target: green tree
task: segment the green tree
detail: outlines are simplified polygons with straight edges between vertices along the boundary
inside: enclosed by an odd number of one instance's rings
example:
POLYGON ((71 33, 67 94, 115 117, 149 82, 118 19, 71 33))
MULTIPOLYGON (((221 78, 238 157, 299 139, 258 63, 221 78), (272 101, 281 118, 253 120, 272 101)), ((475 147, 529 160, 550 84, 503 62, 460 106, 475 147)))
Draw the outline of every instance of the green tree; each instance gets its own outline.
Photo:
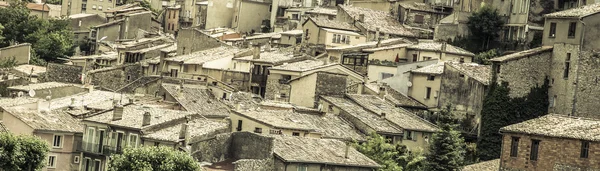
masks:
POLYGON ((491 63, 489 60, 493 58, 498 56, 499 54, 499 53, 497 49, 492 49, 487 51, 478 53, 475 57, 475 62, 481 64, 490 65, 491 63))
POLYGON ((3 35, 2 37, 3 33, 3 30, 4 28, 2 24, 0 24, 0 41, 1 43, 4 39, 3 35))
POLYGON ((423 171, 425 170, 426 162, 426 158, 421 150, 415 150, 411 152, 407 150, 406 146, 398 144, 397 143, 397 148, 399 145, 403 149, 399 150, 402 155, 401 155, 396 158, 398 165, 399 165, 404 168, 405 171, 423 171))
POLYGON ((470 39, 477 45, 482 45, 477 52, 486 51, 488 50, 490 41, 494 40, 498 37, 504 23, 502 19, 497 10, 490 6, 485 6, 480 9, 469 16, 467 25, 471 34, 470 39))
POLYGON ((15 57, 13 57, 15 56, 11 57, 7 59, 0 59, 0 68, 11 68, 17 65, 17 62, 15 57))
POLYGON ((0 168, 6 171, 31 170, 38 170, 45 166, 46 158, 49 148, 47 142, 44 141, 36 137, 30 136, 16 136, 12 134, 8 133, 0 133, 0 168))
POLYGON ((129 171, 144 171, 148 170, 161 171, 195 171, 200 169, 199 165, 195 161, 191 156, 183 152, 177 151, 167 147, 142 147, 138 148, 131 148, 125 149, 123 154, 118 155, 114 155, 109 164, 109 170, 114 171, 128 170, 129 171))
POLYGON ((399 154, 397 146, 388 143, 384 137, 380 135, 375 133, 371 133, 371 134, 367 139, 367 141, 359 145, 355 144, 356 149, 373 160, 383 166, 378 171, 401 171, 402 167, 398 165, 396 159, 399 154))
MULTIPOLYGON (((464 159, 466 151, 465 149, 466 145, 459 131, 455 130, 456 125, 448 123, 440 123, 441 132, 435 133, 432 137, 432 142, 429 148, 429 153, 426 155, 427 159, 427 164, 426 166, 428 171, 455 171, 460 169, 464 163, 464 159)), ((451 112, 448 112, 448 115, 451 115, 451 112)))

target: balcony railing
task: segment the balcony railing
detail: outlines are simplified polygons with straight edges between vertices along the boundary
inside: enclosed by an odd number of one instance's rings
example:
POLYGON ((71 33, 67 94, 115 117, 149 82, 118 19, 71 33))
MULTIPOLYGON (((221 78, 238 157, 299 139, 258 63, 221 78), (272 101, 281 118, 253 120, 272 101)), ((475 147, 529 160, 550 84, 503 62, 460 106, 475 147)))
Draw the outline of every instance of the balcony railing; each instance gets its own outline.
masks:
POLYGON ((109 156, 113 154, 122 154, 123 151, 122 147, 117 147, 105 145, 103 149, 103 153, 101 154, 108 156, 109 156))

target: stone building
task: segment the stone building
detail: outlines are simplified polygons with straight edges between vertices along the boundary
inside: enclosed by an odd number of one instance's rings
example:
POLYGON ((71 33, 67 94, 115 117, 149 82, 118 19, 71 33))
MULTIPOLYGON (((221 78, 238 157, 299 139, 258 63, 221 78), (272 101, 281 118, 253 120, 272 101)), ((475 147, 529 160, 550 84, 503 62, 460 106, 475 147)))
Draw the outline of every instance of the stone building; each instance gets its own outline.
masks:
POLYGON ((302 24, 302 28, 304 31, 303 39, 302 43, 312 47, 316 47, 318 49, 314 50, 318 53, 323 53, 325 50, 325 48, 349 45, 353 45, 363 43, 366 41, 366 37, 362 34, 360 34, 358 29, 354 26, 345 22, 338 21, 334 20, 330 20, 325 18, 314 18, 310 17, 302 24))
POLYGON ((194 52, 214 48, 224 46, 226 46, 226 44, 220 40, 216 39, 205 33, 200 30, 193 28, 183 28, 179 29, 176 40, 177 48, 176 55, 185 55, 194 52))
POLYGON ((596 170, 600 169, 600 164, 595 160, 599 157, 597 151, 599 144, 597 134, 595 134, 596 128, 600 121, 594 119, 590 119, 553 114, 548 115, 504 127, 499 130, 502 135, 502 148, 500 160, 500 170, 511 170, 545 171, 552 170, 556 171, 563 170, 596 170))
POLYGON ((217 120, 226 118, 230 116, 229 108, 221 101, 228 99, 232 92, 213 87, 215 86, 193 85, 188 84, 180 85, 162 83, 157 95, 158 96, 162 96, 165 101, 176 103, 177 105, 176 109, 198 114, 202 115, 205 118, 209 118, 217 120))
POLYGON ((173 6, 171 7, 166 7, 165 10, 163 18, 164 20, 163 27, 163 31, 166 33, 176 34, 179 29, 179 19, 180 15, 179 13, 181 9, 181 6, 173 6))
POLYGON ((548 95, 550 100, 549 111, 555 113, 562 113, 577 116, 597 118, 596 109, 600 95, 597 90, 596 76, 599 72, 599 65, 595 62, 598 40, 592 38, 599 34, 597 30, 588 26, 598 23, 600 4, 596 3, 555 13, 547 14, 542 47, 500 57, 492 59, 493 63, 493 79, 495 83, 508 82, 512 97, 522 97, 527 95, 531 87, 541 86, 547 78, 549 85, 548 95))
MULTIPOLYGON (((259 0, 235 0, 235 5, 233 13, 233 20, 231 26, 236 32, 245 33, 266 33, 271 31, 271 29, 264 29, 268 28, 271 16, 274 13, 270 9, 274 6, 271 1, 259 0)), ((219 12, 219 17, 221 15, 219 12)))
POLYGON ((433 30, 440 20, 450 14, 449 11, 442 11, 441 9, 437 9, 432 5, 424 3, 414 2, 407 2, 403 3, 399 3, 399 7, 398 20, 403 24, 410 26, 424 29, 424 31, 428 30, 433 34, 433 30))
MULTIPOLYGON (((84 42, 88 40, 89 39, 87 39, 91 30, 90 28, 93 26, 100 25, 106 22, 106 19, 97 14, 74 14, 67 17, 71 20, 70 26, 73 31, 74 35, 74 42, 84 42)), ((89 52, 85 52, 83 55, 91 53, 89 52)))
POLYGON ((414 30, 406 27, 402 24, 393 16, 389 12, 385 11, 378 11, 370 9, 346 5, 339 5, 336 20, 341 22, 345 22, 355 26, 359 29, 361 34, 366 35, 368 41, 376 41, 380 38, 386 39, 389 38, 425 38, 431 33, 423 33, 418 29, 414 30))
POLYGON ((269 69, 269 74, 266 87, 265 99, 288 102, 301 106, 313 108, 317 106, 318 97, 322 95, 342 95, 345 93, 357 93, 362 90, 362 85, 364 82, 364 76, 356 72, 337 63, 328 63, 328 61, 316 60, 305 60, 303 61, 289 63, 273 67, 269 69), (357 90, 352 91, 351 89, 357 86, 357 90))

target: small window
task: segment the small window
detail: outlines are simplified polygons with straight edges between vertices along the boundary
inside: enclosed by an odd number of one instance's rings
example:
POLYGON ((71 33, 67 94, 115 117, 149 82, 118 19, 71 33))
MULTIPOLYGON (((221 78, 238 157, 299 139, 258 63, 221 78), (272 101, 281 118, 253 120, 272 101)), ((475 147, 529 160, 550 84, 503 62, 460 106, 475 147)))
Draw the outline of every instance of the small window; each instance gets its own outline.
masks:
POLYGON ((299 14, 292 14, 292 19, 294 20, 298 20, 299 18, 299 14))
POLYGON ((307 171, 308 167, 306 164, 300 164, 298 167, 297 171, 307 171))
POLYGON ((54 135, 53 142, 53 148, 61 148, 62 146, 62 140, 63 136, 61 135, 54 135))
POLYGON ((411 131, 406 130, 405 133, 405 139, 409 140, 413 140, 414 139, 413 134, 415 134, 411 131))
POLYGON ((57 157, 55 156, 49 156, 48 159, 47 167, 50 168, 55 168, 56 166, 56 161, 57 157))
POLYGON ((385 79, 389 78, 394 76, 394 74, 388 73, 381 73, 382 75, 382 80, 385 79))
POLYGON ((519 139, 521 138, 517 137, 512 137, 511 145, 511 149, 510 156, 513 157, 517 157, 518 153, 518 149, 519 139))
POLYGON ((283 99, 287 98, 287 94, 285 93, 281 93, 280 96, 280 98, 285 98, 283 99))
POLYGON ((568 53, 567 52, 566 57, 564 65, 563 77, 564 79, 568 79, 570 70, 570 63, 571 53, 568 53))
POLYGON ((96 9, 96 5, 94 5, 93 4, 92 9, 96 9))
POLYGON ((435 80, 435 76, 433 75, 429 75, 427 79, 429 81, 434 81, 435 80))
POLYGON ((459 74, 460 79, 461 78, 464 78, 466 76, 463 74, 459 74))
POLYGON ((255 133, 262 134, 262 128, 256 127, 254 131, 255 133))
POLYGON ((465 61, 464 58, 460 58, 459 62, 462 63, 466 62, 465 61))
POLYGON ((422 15, 415 15, 414 20, 414 22, 420 24, 424 23, 424 16, 422 15))
POLYGON ((79 163, 80 161, 80 157, 78 156, 74 156, 73 164, 74 163, 79 163))
POLYGON ((154 146, 157 147, 161 144, 158 142, 154 142, 154 146))
POLYGON ((412 56, 412 60, 413 62, 417 62, 418 60, 418 55, 417 54, 413 54, 412 56))
POLYGON ((556 23, 552 22, 551 24, 550 22, 550 26, 549 35, 547 35, 551 38, 554 38, 556 35, 556 23))
POLYGON ((138 135, 136 134, 130 134, 129 139, 129 147, 137 147, 138 141, 138 135))
POLYGON ((425 99, 430 99, 431 93, 431 87, 426 87, 426 95, 425 99))
POLYGON ((589 154, 589 148, 590 142, 588 141, 582 141, 581 144, 581 150, 580 157, 583 158, 588 158, 589 154))
POLYGON ((569 24, 568 37, 569 38, 574 38, 575 36, 576 31, 576 27, 577 23, 576 22, 572 22, 569 24))
POLYGON ((293 131, 292 136, 300 136, 300 133, 298 132, 294 132, 293 131))
POLYGON ((237 128, 236 129, 237 131, 241 131, 242 129, 242 125, 243 121, 242 120, 238 120, 237 128))
POLYGON ((535 161, 539 160, 538 159, 539 150, 540 142, 542 141, 538 140, 532 140, 531 145, 531 147, 530 160, 535 161))

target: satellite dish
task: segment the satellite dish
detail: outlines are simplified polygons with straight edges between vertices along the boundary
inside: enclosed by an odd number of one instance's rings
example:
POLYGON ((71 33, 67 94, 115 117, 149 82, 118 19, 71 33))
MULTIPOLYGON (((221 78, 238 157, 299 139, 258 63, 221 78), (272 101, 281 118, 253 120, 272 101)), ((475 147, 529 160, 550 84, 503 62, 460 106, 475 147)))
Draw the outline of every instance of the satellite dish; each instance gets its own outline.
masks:
POLYGON ((34 97, 36 94, 35 90, 31 89, 32 90, 29 90, 28 94, 30 97, 34 97))
POLYGON ((19 91, 17 94, 18 97, 21 97, 25 94, 21 91, 19 91))
POLYGON ((103 37, 98 40, 98 42, 102 41, 108 37, 106 36, 103 37))
POLYGON ((408 87, 412 87, 412 82, 408 82, 407 85, 408 87))

